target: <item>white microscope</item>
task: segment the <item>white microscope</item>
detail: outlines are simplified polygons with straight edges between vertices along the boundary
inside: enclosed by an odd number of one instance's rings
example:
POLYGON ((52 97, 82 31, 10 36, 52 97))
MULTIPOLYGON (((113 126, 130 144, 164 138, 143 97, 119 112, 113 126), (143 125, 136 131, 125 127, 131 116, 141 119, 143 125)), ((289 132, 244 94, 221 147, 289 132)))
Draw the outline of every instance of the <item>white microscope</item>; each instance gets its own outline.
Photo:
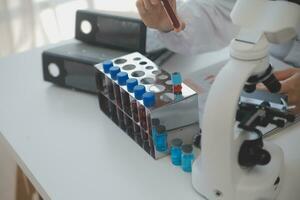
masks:
POLYGON ((284 159, 283 152, 279 146, 271 143, 263 142, 262 135, 256 126, 265 126, 269 124, 276 124, 283 127, 285 122, 294 120, 293 116, 288 113, 283 113, 272 110, 267 103, 249 109, 255 110, 250 116, 238 117, 239 111, 248 109, 247 107, 239 103, 241 91, 252 92, 256 89, 256 83, 263 83, 269 91, 275 93, 280 91, 281 85, 273 74, 273 70, 269 63, 269 43, 277 44, 286 42, 297 37, 296 28, 300 21, 300 6, 290 2, 284 1, 256 0, 238 0, 231 14, 232 22, 241 27, 240 33, 231 43, 231 59, 218 75, 212 87, 207 101, 202 124, 202 151, 200 157, 193 163, 192 180, 193 186, 202 197, 209 200, 273 200, 277 198, 284 178, 284 159), (238 123, 235 121, 240 118, 238 123))

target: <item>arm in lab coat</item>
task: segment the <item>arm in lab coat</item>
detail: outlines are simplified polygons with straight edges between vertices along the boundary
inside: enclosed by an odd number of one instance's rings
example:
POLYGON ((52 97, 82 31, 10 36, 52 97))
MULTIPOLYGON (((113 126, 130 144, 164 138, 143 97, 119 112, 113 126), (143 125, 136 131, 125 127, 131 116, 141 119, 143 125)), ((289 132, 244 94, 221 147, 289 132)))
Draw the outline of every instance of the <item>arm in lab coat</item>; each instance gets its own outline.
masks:
POLYGON ((216 50, 220 49, 227 46, 238 31, 238 28, 232 24, 230 17, 231 9, 222 5, 215 0, 189 0, 185 2, 178 5, 178 14, 181 18, 186 24, 186 28, 182 31, 178 33, 174 32, 165 33, 161 32, 158 32, 158 37, 165 46, 171 50, 178 53, 183 54, 198 54, 216 50))

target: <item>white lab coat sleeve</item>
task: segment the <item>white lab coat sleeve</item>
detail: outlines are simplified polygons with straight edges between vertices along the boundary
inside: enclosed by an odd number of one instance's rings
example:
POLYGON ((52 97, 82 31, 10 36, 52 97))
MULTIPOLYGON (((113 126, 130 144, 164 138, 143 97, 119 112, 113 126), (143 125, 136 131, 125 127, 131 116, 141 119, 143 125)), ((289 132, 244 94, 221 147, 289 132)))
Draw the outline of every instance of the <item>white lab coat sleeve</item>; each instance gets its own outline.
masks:
POLYGON ((227 46, 238 31, 238 28, 233 25, 231 21, 230 16, 231 9, 226 8, 220 4, 215 1, 211 0, 188 0, 180 5, 178 9, 178 14, 181 18, 186 24, 186 28, 182 31, 178 33, 172 31, 168 33, 158 32, 158 37, 165 46, 169 49, 175 52, 182 54, 197 54, 217 50, 227 46))

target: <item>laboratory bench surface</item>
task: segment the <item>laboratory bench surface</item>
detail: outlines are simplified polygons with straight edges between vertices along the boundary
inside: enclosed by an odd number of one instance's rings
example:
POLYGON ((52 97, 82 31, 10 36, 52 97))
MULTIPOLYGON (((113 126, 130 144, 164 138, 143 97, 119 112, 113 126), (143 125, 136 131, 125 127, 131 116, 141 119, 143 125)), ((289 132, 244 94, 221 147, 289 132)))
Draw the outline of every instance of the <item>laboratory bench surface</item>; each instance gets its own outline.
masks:
MULTIPOLYGON (((61 88, 43 81, 41 61, 42 48, 11 56, 0 60, 0 139, 4 141, 11 154, 45 200, 75 200, 98 199, 158 200, 162 199, 183 200, 191 200, 202 199, 192 188, 190 174, 185 173, 179 168, 172 165, 168 157, 157 161, 153 159, 139 147, 110 120, 101 112, 98 106, 98 100, 96 96, 61 88)), ((278 136, 274 136, 271 140, 281 146, 285 152, 286 168, 286 175, 283 189, 280 196, 280 200, 299 200, 300 178, 300 125, 298 124, 287 129, 278 136)), ((174 56, 164 67, 169 70, 179 71, 176 67, 191 59, 184 60, 182 56, 174 56)), ((217 57, 212 57, 206 59, 207 63, 217 57)))

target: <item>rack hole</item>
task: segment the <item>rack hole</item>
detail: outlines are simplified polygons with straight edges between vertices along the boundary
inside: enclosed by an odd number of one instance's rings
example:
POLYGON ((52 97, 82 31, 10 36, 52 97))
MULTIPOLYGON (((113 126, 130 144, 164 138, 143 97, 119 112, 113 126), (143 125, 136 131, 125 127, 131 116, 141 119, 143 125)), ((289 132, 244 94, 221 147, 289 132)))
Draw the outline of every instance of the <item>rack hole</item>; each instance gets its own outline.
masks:
POLYGON ((155 68, 152 66, 148 66, 144 69, 149 70, 151 70, 155 68))
POLYGON ((168 76, 163 74, 161 76, 160 74, 157 78, 160 80, 164 80, 168 79, 168 76))
POLYGON ((172 80, 169 80, 164 83, 167 85, 168 85, 172 86, 173 85, 172 80))
POLYGON ((145 72, 141 71, 134 71, 131 75, 134 77, 141 77, 145 75, 145 72))
POLYGON ((127 62, 127 60, 125 59, 118 59, 113 62, 116 64, 123 64, 127 62))
POLYGON ((156 70, 152 72, 152 74, 157 75, 161 73, 161 71, 157 70, 156 70))
POLYGON ((128 70, 132 70, 136 68, 136 66, 131 64, 130 64, 123 66, 123 68, 121 69, 128 71, 128 70))
POLYGON ((164 91, 165 91, 166 87, 165 89, 165 86, 161 85, 152 85, 149 89, 150 91, 156 93, 160 93, 164 91))
POLYGON ((142 65, 146 65, 148 63, 144 61, 143 61, 138 64, 142 65))
POLYGON ((169 102, 174 101, 175 97, 173 93, 166 93, 162 95, 161 95, 160 99, 164 102, 168 103, 169 102))
POLYGON ((147 85, 155 83, 155 80, 152 78, 146 77, 148 78, 143 78, 141 81, 141 83, 147 85))

